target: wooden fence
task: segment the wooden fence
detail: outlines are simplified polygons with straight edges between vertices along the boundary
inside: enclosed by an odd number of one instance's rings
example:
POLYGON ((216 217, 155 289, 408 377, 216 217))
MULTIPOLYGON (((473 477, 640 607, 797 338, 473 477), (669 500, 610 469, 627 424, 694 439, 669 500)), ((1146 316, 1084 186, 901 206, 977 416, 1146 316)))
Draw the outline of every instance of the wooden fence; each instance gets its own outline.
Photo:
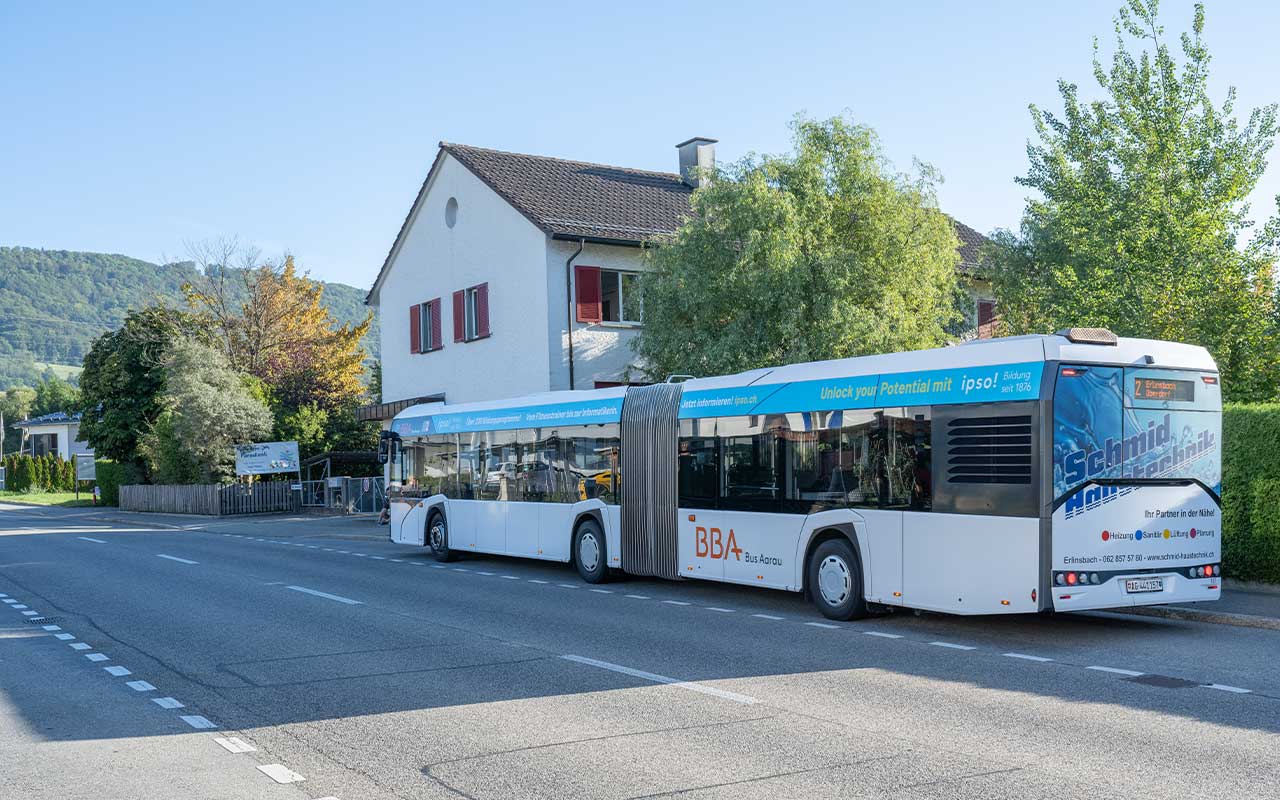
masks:
POLYGON ((295 510, 295 494, 289 481, 228 484, 224 485, 208 484, 186 485, 126 485, 120 487, 120 509, 128 511, 192 514, 214 516, 289 511, 295 510))

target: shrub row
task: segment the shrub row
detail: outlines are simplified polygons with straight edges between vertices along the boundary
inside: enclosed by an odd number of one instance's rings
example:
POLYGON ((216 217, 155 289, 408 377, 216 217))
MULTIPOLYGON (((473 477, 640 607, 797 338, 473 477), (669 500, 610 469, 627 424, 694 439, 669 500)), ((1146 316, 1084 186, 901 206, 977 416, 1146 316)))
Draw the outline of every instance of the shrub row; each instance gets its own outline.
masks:
POLYGON ((1224 410, 1222 484, 1223 516, 1222 564, 1227 578, 1280 583, 1280 403, 1264 404, 1229 404, 1224 410))
POLYGON ((106 505, 119 506, 119 486, 124 485, 141 484, 146 482, 137 467, 131 464, 118 463, 107 459, 97 459, 96 464, 96 484, 100 490, 100 502, 106 505))
POLYGON ((27 492, 67 492, 75 490, 75 471, 73 462, 64 460, 55 454, 48 454, 38 457, 34 457, 28 454, 11 454, 4 458, 6 481, 5 488, 10 491, 27 492))

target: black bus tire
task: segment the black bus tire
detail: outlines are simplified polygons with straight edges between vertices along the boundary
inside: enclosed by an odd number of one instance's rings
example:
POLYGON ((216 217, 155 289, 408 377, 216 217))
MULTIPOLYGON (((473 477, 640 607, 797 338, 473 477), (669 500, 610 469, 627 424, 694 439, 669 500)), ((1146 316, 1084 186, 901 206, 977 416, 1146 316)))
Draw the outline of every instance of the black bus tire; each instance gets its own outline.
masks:
POLYGON ((813 552, 806 568, 809 593, 815 606, 827 618, 842 621, 866 617, 868 612, 864 594, 860 563, 850 543, 841 537, 822 542, 813 552))

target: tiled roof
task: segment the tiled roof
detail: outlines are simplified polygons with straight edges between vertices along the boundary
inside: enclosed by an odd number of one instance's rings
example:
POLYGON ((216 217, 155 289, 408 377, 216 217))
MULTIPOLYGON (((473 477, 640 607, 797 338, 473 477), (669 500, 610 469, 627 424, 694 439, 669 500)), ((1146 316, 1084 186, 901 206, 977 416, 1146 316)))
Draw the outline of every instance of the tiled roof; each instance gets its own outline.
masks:
MULTIPOLYGON (((690 213, 691 188, 675 173, 657 172, 502 151, 441 141, 438 154, 413 207, 422 199, 442 156, 447 152, 546 234, 557 237, 636 245, 673 233, 690 213)), ((982 246, 988 241, 981 233, 953 219, 957 235, 961 242, 959 271, 970 274, 976 271, 982 246)), ((414 215, 411 208, 369 294, 372 299, 414 215)))
POLYGON ((597 239, 636 244, 675 232, 690 210, 691 187, 684 183, 678 174, 642 170, 507 152, 442 142, 442 147, 542 230, 551 235, 597 239))
POLYGON ((980 254, 983 247, 988 241, 987 237, 970 227, 952 218, 956 234, 962 243, 959 249, 961 261, 959 268, 961 272, 970 273, 977 272, 980 254))

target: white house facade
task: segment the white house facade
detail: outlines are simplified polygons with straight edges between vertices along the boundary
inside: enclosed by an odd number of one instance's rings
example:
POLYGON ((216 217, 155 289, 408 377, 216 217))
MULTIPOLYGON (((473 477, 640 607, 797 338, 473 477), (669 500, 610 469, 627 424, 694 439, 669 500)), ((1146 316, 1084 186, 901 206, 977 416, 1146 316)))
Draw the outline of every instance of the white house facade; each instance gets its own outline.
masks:
POLYGON ((93 455, 93 450, 85 443, 78 440, 81 415, 56 412, 13 423, 10 427, 23 431, 21 452, 38 457, 51 453, 69 461, 74 455, 83 454, 93 455))
MULTIPOLYGON (((362 418, 388 420, 408 404, 433 400, 462 403, 556 390, 602 388, 633 378, 636 357, 630 343, 643 323, 635 277, 645 268, 644 247, 674 232, 689 212, 689 199, 697 183, 697 168, 714 165, 714 139, 694 138, 678 145, 680 172, 661 173, 443 143, 366 300, 380 315, 383 403, 362 409, 362 418)), ((984 236, 957 222, 963 274, 975 295, 974 324, 988 321, 994 306, 979 306, 981 290, 973 272, 984 236)))

